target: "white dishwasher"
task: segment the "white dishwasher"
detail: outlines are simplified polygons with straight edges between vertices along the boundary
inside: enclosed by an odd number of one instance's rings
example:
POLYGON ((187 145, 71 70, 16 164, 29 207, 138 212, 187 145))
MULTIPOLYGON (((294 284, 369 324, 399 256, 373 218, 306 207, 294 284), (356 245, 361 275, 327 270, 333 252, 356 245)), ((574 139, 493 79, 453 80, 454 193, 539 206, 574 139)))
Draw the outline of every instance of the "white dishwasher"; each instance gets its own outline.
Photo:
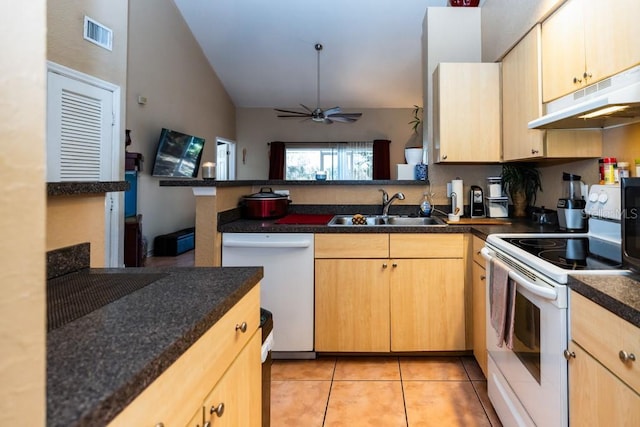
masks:
POLYGON ((272 358, 314 358, 313 346, 314 332, 314 235, 305 233, 222 233, 222 266, 264 266, 264 277, 261 283, 261 306, 273 313, 273 331, 274 343, 272 351, 272 358))

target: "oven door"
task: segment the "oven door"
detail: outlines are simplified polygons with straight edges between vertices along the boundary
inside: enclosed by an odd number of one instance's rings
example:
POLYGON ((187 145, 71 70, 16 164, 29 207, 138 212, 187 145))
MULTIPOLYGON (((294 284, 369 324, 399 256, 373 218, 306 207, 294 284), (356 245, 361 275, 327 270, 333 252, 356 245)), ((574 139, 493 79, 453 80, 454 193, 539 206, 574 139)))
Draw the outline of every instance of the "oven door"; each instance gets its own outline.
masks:
MULTIPOLYGON (((568 420, 567 364, 562 352, 567 347, 567 331, 566 286, 550 283, 540 277, 530 278, 510 266, 509 276, 515 283, 514 345, 512 350, 507 348, 505 343, 498 347, 497 333, 491 325, 490 310, 487 310, 487 348, 490 362, 488 384, 489 396, 504 425, 567 426, 568 420)), ((485 258, 490 258, 493 251, 484 249, 485 258)), ((487 262, 488 284, 491 279, 489 262, 487 262)), ((487 307, 490 307, 490 299, 487 291, 487 307)))

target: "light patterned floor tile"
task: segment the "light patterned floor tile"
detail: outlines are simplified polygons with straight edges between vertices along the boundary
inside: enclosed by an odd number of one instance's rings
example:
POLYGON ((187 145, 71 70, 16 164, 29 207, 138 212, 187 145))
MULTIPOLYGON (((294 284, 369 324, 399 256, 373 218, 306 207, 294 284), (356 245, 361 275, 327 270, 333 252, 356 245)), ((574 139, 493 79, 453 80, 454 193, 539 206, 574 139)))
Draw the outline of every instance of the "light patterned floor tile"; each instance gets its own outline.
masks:
POLYGON ((406 427, 406 420, 401 383, 397 381, 333 381, 325 422, 325 427, 365 427, 369 426, 382 427, 406 427))
POLYGON ((425 380, 462 381, 469 380, 461 360, 457 357, 440 357, 427 356, 423 357, 400 357, 400 367, 403 381, 425 380))
POLYGON ((400 381, 400 373, 397 357, 351 357, 347 358, 338 358, 333 381, 354 380, 391 380, 400 381))
POLYGON ((470 381, 459 382, 455 381, 408 381, 403 383, 404 394, 406 405, 408 423, 409 427, 445 426, 452 427, 458 426, 471 427, 492 427, 470 381))
POLYGON ((322 427, 328 398, 331 386, 331 381, 272 381, 271 386, 271 426, 276 427, 322 427))
POLYGON ((313 360, 275 360, 272 365, 271 370, 271 376, 272 380, 325 380, 330 381, 333 377, 336 360, 333 356, 328 358, 320 358, 313 360))

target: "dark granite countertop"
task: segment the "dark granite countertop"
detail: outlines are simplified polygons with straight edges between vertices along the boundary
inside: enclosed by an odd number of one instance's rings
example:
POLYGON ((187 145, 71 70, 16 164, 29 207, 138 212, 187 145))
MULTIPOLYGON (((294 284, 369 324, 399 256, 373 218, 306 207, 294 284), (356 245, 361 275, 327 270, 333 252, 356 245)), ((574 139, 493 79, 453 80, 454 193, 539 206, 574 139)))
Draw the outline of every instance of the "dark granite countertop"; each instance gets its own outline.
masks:
POLYGON ((428 185, 430 181, 406 180, 326 180, 325 181, 319 180, 232 180, 198 179, 188 179, 167 179, 159 181, 159 186, 198 187, 231 187, 269 185, 290 185, 313 186, 376 185, 428 185))
POLYGON ((568 279, 568 285, 570 289, 578 293, 636 326, 640 328, 640 283, 637 276, 627 275, 570 275, 568 279))
POLYGON ((180 355, 212 326, 252 288, 262 279, 263 271, 261 267, 226 267, 222 268, 155 268, 89 269, 71 274, 99 275, 112 274, 158 274, 161 278, 76 320, 47 333, 47 426, 86 426, 105 425, 171 365, 180 355))
POLYGON ((47 183, 47 196, 57 196, 98 194, 110 192, 121 192, 129 190, 129 183, 126 181, 101 181, 99 182, 51 182, 47 183))

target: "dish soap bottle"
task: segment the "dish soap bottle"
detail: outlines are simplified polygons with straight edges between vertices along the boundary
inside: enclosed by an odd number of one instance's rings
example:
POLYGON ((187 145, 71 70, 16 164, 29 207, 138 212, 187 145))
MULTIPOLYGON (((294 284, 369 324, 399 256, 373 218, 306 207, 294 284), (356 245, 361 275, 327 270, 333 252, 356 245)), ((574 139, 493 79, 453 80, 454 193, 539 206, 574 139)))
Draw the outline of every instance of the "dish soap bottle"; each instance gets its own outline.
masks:
POLYGON ((430 217, 432 210, 432 206, 429 193, 424 193, 424 196, 419 208, 420 210, 419 215, 425 217, 430 217))

